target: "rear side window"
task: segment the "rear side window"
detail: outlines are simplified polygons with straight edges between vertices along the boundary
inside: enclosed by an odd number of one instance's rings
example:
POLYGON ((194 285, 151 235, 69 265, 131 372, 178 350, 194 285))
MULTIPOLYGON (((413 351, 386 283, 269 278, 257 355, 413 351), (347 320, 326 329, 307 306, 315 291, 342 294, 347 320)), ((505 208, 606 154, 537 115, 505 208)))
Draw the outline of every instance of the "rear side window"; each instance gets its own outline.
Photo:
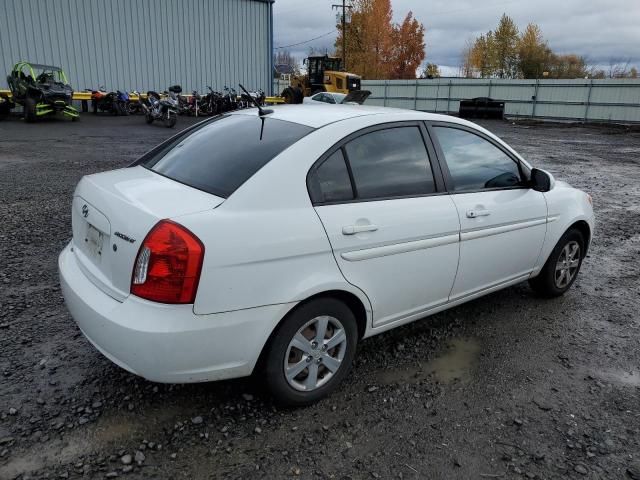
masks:
POLYGON ((311 196, 314 203, 322 203, 348 201, 354 199, 352 187, 348 171, 341 148, 327 158, 316 170, 309 180, 309 187, 311 196))
POLYGON ((176 137, 173 141, 141 161, 141 165, 169 178, 220 197, 226 198, 278 154, 312 131, 310 127, 267 117, 262 118, 251 115, 227 115, 213 121, 205 123, 183 136, 176 137))
POLYGON ((523 184, 517 163, 510 157, 490 142, 479 136, 463 130, 446 127, 434 127, 435 131, 447 164, 453 184, 454 192, 472 191, 485 189, 518 187, 523 184))
POLYGON ((412 126, 408 127, 398 127, 375 131, 363 135, 346 144, 345 149, 352 173, 358 199, 371 199, 429 194, 436 192, 434 179, 426 147, 419 128, 412 126))

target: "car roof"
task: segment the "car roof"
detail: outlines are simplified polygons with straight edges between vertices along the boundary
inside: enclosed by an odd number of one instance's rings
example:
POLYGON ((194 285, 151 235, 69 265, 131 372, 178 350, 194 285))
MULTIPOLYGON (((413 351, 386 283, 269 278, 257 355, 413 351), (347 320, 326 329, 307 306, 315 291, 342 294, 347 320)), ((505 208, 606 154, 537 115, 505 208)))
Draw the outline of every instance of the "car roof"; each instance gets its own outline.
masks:
MULTIPOLYGON (((389 121, 393 121, 393 116, 402 116, 403 120, 407 120, 407 114, 415 120, 445 121, 464 124, 468 123, 455 117, 412 110, 366 105, 326 105, 290 104, 267 107, 274 111, 266 116, 270 118, 296 123, 314 128, 319 128, 332 123, 357 117, 379 115, 384 115, 389 121)), ((235 115, 258 115, 257 109, 250 108, 237 111, 231 114, 235 115)))

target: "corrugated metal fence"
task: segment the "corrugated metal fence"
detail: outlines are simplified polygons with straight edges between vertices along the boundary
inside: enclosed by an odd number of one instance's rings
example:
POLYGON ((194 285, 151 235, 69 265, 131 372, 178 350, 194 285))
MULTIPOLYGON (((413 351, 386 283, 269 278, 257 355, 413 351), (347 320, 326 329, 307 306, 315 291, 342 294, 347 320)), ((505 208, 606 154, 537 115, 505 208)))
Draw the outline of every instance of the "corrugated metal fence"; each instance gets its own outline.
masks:
POLYGON ((181 84, 184 90, 205 90, 207 84, 220 91, 224 85, 235 86, 240 82, 252 89, 261 88, 268 92, 271 87, 271 0, 0 0, 0 88, 6 88, 6 77, 15 63, 21 60, 63 67, 73 87, 77 90, 105 85, 108 90, 163 90, 174 84, 181 84))
POLYGON ((640 122, 640 79, 566 80, 520 80, 443 78, 442 79, 396 80, 383 81, 379 80, 363 80, 362 88, 373 92, 366 104, 380 105, 444 113, 457 113, 460 100, 478 97, 488 97, 505 102, 505 115, 509 117, 594 122, 618 122, 627 123, 640 122))

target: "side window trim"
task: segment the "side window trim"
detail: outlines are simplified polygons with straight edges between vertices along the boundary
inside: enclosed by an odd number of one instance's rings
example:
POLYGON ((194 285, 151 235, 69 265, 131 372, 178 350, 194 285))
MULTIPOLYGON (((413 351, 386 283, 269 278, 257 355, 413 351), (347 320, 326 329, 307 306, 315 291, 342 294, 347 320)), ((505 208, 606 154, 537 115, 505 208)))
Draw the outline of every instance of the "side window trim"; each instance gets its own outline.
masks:
POLYGON ((466 126, 448 122, 426 121, 424 123, 433 143, 436 154, 437 162, 441 170, 445 186, 447 193, 452 195, 483 192, 488 191, 510 190, 521 189, 529 189, 529 185, 523 185, 511 187, 499 187, 460 191, 456 192, 453 186, 454 184, 441 146, 434 128, 439 127, 450 128, 464 131, 477 136, 488 142, 499 150, 516 163, 518 170, 527 183, 528 183, 530 174, 520 160, 493 139, 487 136, 481 132, 466 126))
POLYGON ((335 144, 331 147, 315 161, 308 171, 306 180, 308 193, 311 201, 314 206, 381 201, 395 199, 424 197, 448 194, 445 185, 446 185, 431 135, 426 127, 424 122, 420 120, 414 121, 406 121, 390 122, 367 127, 352 133, 335 144), (376 131, 402 127, 417 127, 419 130, 429 158, 428 158, 435 184, 436 192, 432 193, 415 195, 396 196, 380 198, 367 198, 365 199, 357 198, 357 189, 346 150, 345 145, 355 139, 367 134, 376 131), (341 149, 346 163, 354 195, 354 199, 346 201, 328 202, 315 202, 311 194, 310 183, 312 175, 337 149, 341 149))

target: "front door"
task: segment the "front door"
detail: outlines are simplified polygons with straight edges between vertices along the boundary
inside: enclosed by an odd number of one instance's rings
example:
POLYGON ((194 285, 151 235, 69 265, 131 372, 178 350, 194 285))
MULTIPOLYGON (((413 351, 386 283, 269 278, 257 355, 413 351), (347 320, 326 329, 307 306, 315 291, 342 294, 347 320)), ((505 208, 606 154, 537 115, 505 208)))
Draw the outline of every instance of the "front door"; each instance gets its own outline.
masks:
POLYGON ((445 158, 442 164, 449 191, 458 211, 461 226, 460 263, 457 276, 451 294, 452 301, 489 288, 527 277, 533 269, 540 253, 546 232, 547 212, 546 201, 543 194, 529 188, 526 173, 516 159, 491 139, 464 128, 440 125, 433 128, 439 153, 445 158))
POLYGON ((403 124, 370 129, 341 145, 315 166, 309 177, 309 187, 316 210, 326 230, 337 263, 347 281, 363 290, 370 300, 373 308, 373 326, 377 327, 393 321, 405 319, 447 301, 455 278, 458 261, 459 237, 459 222, 455 206, 449 195, 443 194, 443 185, 436 162, 433 169, 425 142, 426 130, 419 124, 403 124))

